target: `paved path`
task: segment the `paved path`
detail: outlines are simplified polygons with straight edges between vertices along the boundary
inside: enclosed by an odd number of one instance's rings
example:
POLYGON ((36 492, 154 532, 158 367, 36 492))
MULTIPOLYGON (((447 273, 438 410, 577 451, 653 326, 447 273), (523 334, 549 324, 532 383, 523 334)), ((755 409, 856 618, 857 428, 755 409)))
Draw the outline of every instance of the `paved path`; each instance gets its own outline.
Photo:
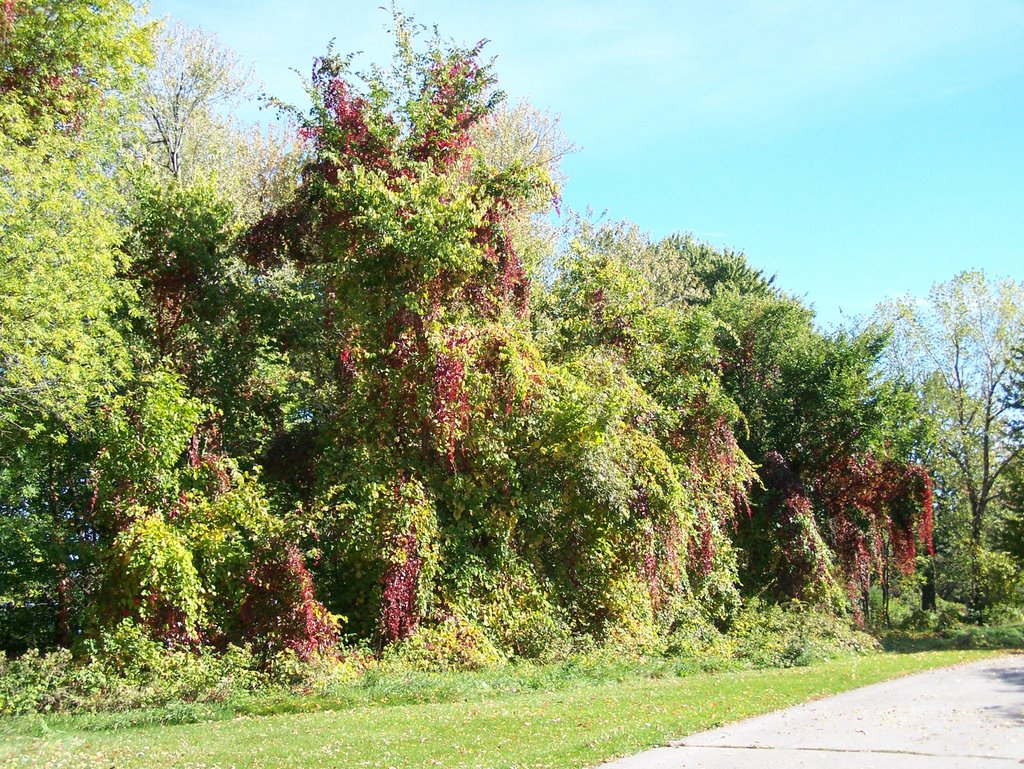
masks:
POLYGON ((919 674, 871 686, 688 737, 683 741, 601 766, 605 769, 1004 769, 1024 767, 1024 655, 1012 655, 919 674))

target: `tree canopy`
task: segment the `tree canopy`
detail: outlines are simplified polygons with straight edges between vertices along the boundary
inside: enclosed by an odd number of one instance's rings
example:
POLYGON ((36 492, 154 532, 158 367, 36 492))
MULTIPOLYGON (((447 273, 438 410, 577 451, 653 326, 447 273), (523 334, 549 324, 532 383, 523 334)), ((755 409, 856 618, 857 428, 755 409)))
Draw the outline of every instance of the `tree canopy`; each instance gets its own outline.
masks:
POLYGON ((967 274, 934 291, 930 320, 903 304, 866 329, 823 332, 810 309, 737 253, 679 233, 656 242, 633 225, 551 213, 560 206, 560 158, 573 149, 554 118, 526 104, 507 107, 483 42, 469 48, 432 36, 398 12, 391 64, 358 69, 356 59, 330 51, 315 60, 307 85, 309 108, 283 106, 285 129, 246 128, 229 109, 249 81, 245 64, 210 35, 177 24, 145 25, 129 2, 16 2, 0 18, 0 529, 0 642, 5 650, 82 644, 115 631, 134 632, 172 648, 221 650, 245 643, 266 666, 283 653, 305 659, 335 654, 343 641, 380 648, 438 635, 488 658, 549 656, 590 644, 653 649, 695 619, 725 628, 749 599, 802 603, 860 624, 869 621, 873 591, 889 596, 932 556, 933 510, 967 499, 982 533, 972 541, 1012 558, 1020 445, 1020 380, 1008 351, 1021 344, 1018 287, 967 274), (976 507, 1005 503, 996 526, 976 507))

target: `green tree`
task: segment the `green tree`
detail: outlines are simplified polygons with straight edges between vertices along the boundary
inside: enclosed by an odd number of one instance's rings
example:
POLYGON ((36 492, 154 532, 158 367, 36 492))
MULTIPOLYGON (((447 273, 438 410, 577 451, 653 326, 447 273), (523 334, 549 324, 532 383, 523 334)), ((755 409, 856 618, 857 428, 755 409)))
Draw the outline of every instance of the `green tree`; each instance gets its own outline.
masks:
MULTIPOLYGON (((469 535, 464 526, 440 528, 472 496, 497 500, 509 460, 502 445, 531 384, 529 370, 537 364, 523 335, 529 285, 521 258, 505 231, 506 220, 544 180, 541 170, 515 163, 503 169, 489 167, 471 147, 470 131, 501 99, 488 68, 478 62, 479 49, 441 48, 416 53, 410 23, 398 16, 398 50, 393 71, 373 70, 360 81, 346 60, 331 54, 318 60, 309 89, 314 106, 309 116, 297 116, 309 150, 301 187, 292 203, 265 218, 247 238, 253 262, 271 265, 283 258, 302 276, 311 320, 296 356, 314 384, 303 422, 292 425, 292 436, 306 435, 306 451, 271 463, 291 467, 291 476, 303 475, 298 458, 317 456, 315 500, 332 551, 324 570, 337 606, 365 633, 375 628, 386 641, 408 636, 437 596, 440 553, 469 535)), ((278 451, 296 451, 297 441, 278 441, 278 451)))
POLYGON ((22 643, 69 642, 79 589, 74 581, 90 564, 76 562, 77 542, 88 535, 75 511, 85 509, 88 497, 88 461, 95 448, 82 439, 98 406, 108 400, 130 369, 115 316, 131 292, 117 276, 124 263, 117 247, 121 237, 119 167, 122 132, 130 114, 130 95, 137 72, 148 59, 148 31, 136 25, 136 7, 126 0, 23 2, 8 2, 0 19, 0 381, 0 513, 4 526, 3 593, 15 610, 36 617, 23 626, 22 643))
MULTIPOLYGON (((1011 558, 1017 574, 1018 592, 1024 587, 1018 576, 1024 572, 1024 452, 1018 451, 1015 459, 1007 469, 1005 510, 996 528, 995 545, 997 549, 1011 558)), ((1018 449, 1024 442, 1024 346, 1018 346, 1014 353, 1014 362, 1010 385, 1006 388, 1005 402, 1010 414, 1011 439, 1018 449)), ((1018 593, 1014 602, 1020 605, 1022 596, 1018 593)))
POLYGON ((64 419, 80 416, 95 393, 109 389, 123 371, 116 329, 110 320, 125 287, 115 278, 122 261, 117 248, 121 232, 117 217, 121 201, 115 175, 122 128, 134 75, 147 56, 147 36, 135 23, 135 8, 126 0, 104 0, 99 2, 12 3, 0 27, 0 191, 0 431, 27 428, 48 414, 64 419))
POLYGON ((940 499, 943 503, 940 532, 955 531, 962 510, 965 530, 960 548, 966 562, 967 590, 961 593, 976 612, 985 608, 984 556, 1007 493, 1008 473, 1021 455, 1021 443, 1014 438, 1012 425, 1018 406, 1005 396, 1013 368, 1013 351, 1024 333, 1024 285, 1011 280, 992 280, 980 272, 964 272, 945 283, 934 285, 925 301, 899 300, 880 307, 879 317, 893 324, 896 336, 887 362, 893 375, 918 387, 933 437, 935 450, 931 458, 941 482, 940 499))
POLYGON ((156 35, 154 60, 140 84, 142 155, 186 187, 195 183, 216 185, 221 196, 232 204, 232 212, 241 222, 250 223, 283 201, 295 187, 298 169, 295 135, 271 125, 246 124, 232 114, 243 104, 252 104, 256 98, 256 85, 252 68, 215 36, 168 19, 161 24, 156 35))
POLYGON ((561 165, 562 160, 577 149, 562 131, 558 116, 540 110, 524 101, 511 106, 503 104, 472 128, 471 138, 485 164, 497 170, 516 166, 534 170, 545 183, 537 185, 532 194, 507 222, 506 228, 523 260, 525 268, 532 279, 543 282, 549 279, 558 245, 559 231, 549 214, 553 203, 561 214, 561 205, 558 191, 566 181, 561 165))
MULTIPOLYGON (((671 328, 673 323, 701 324, 714 343, 714 352, 697 365, 713 375, 716 394, 709 402, 731 402, 741 418, 731 421, 741 453, 760 466, 760 481, 751 488, 751 516, 741 516, 735 529, 743 584, 781 599, 794 597, 839 609, 845 604, 844 583, 858 613, 871 580, 877 577, 885 588, 893 571, 912 569, 917 536, 928 542, 927 478, 913 462, 916 437, 907 427, 914 403, 911 393, 881 380, 877 366, 887 338, 880 332, 822 334, 814 325, 812 310, 780 291, 740 253, 717 250, 688 236, 671 236, 655 243, 627 222, 580 229, 582 240, 595 252, 615 255, 644 287, 627 306, 604 307, 615 293, 608 288, 577 294, 573 301, 590 302, 616 322, 600 326, 608 342, 633 349, 638 360, 660 360, 659 345, 642 344, 652 328, 671 328), (857 482, 839 485, 831 479, 842 476, 857 482)), ((591 343, 583 328, 569 327, 570 346, 591 343)), ((695 432, 705 441, 716 432, 712 421, 695 432)), ((657 393, 659 376, 643 380, 648 392, 657 393)), ((679 363, 687 357, 678 347, 673 349, 679 363)))
POLYGON ((913 395, 906 389, 884 380, 879 365, 889 337, 876 327, 857 333, 839 331, 828 335, 815 328, 813 310, 777 289, 735 252, 719 253, 690 243, 685 249, 671 249, 689 263, 693 283, 700 288, 691 301, 705 304, 720 323, 718 342, 722 354, 722 387, 738 404, 746 423, 739 444, 760 468, 761 486, 754 489, 752 518, 738 529, 746 585, 760 585, 778 597, 790 596, 838 607, 843 603, 839 587, 845 587, 856 617, 863 618, 869 588, 876 580, 886 593, 897 571, 913 571, 918 542, 931 547, 931 484, 917 459, 913 395))
MULTIPOLYGON (((617 224, 598 226, 580 220, 575 238, 561 260, 538 326, 547 338, 547 357, 559 365, 562 376, 584 379, 577 387, 592 393, 587 399, 596 414, 623 396, 629 403, 610 432, 597 432, 593 445, 582 443, 572 450, 582 463, 591 457, 596 466, 579 468, 590 485, 582 500, 597 499, 597 479, 619 477, 620 518, 611 528, 621 537, 634 531, 633 551, 642 553, 657 618, 670 624, 688 602, 722 622, 738 602, 735 555, 727 532, 745 508, 752 468, 732 432, 742 418, 736 405, 721 388, 715 320, 704 308, 657 305, 653 287, 639 271, 648 241, 634 228, 617 224)), ((592 519, 596 514, 578 501, 565 501, 570 518, 592 519)))

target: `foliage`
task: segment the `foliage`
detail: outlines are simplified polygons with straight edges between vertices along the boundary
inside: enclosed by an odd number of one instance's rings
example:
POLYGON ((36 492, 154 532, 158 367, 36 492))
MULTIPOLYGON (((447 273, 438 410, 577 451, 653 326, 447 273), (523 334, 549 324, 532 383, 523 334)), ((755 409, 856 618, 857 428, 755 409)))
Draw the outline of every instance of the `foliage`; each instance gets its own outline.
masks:
POLYGON ((867 634, 850 629, 848 624, 825 613, 810 611, 798 603, 788 605, 761 606, 752 601, 733 623, 732 632, 738 639, 735 657, 756 667, 779 667, 802 666, 850 654, 865 654, 877 650, 877 641, 867 634))
POLYGON ((797 301, 763 287, 763 291, 743 293, 722 289, 711 302, 712 309, 723 321, 728 332, 721 338, 725 360, 723 386, 737 401, 749 428, 740 445, 753 459, 761 461, 761 489, 755 494, 751 527, 741 529, 740 545, 747 551, 746 573, 774 594, 838 606, 835 585, 845 585, 856 620, 862 623, 867 591, 874 578, 888 584, 894 571, 914 569, 917 543, 932 548, 932 485, 926 469, 915 462, 915 404, 909 390, 881 379, 879 368, 888 337, 874 328, 854 335, 841 331, 829 336, 813 328, 811 312, 797 301))
POLYGON ((292 204, 266 218, 247 236, 251 261, 258 265, 293 264, 315 296, 323 297, 316 344, 304 354, 317 390, 308 410, 321 451, 314 505, 327 550, 325 574, 338 611, 358 619, 361 633, 379 611, 378 635, 385 642, 409 637, 423 618, 442 620, 449 611, 488 623, 494 615, 510 618, 516 592, 527 591, 550 616, 535 623, 556 642, 562 612, 578 632, 651 643, 681 595, 714 583, 722 607, 738 600, 732 583, 711 578, 725 525, 750 475, 728 426, 738 415, 703 368, 716 357, 707 317, 650 317, 642 304, 642 284, 619 261, 594 259, 580 250, 560 268, 547 318, 566 342, 552 348, 546 365, 528 324, 531 283, 510 230, 551 183, 543 164, 476 151, 472 142, 498 101, 488 69, 477 63, 480 49, 415 52, 400 17, 396 71, 366 75, 361 90, 350 80, 350 64, 333 56, 319 60, 310 87, 315 109, 300 124, 310 147, 301 189, 292 204), (710 424, 717 431, 710 446, 696 438, 710 424), (491 574, 516 575, 510 593, 491 574), (641 344, 658 357, 626 359, 641 344), (473 582, 492 585, 489 600, 472 589, 473 582))
POLYGON ((244 637, 256 639, 265 658, 280 650, 290 650, 303 660, 335 652, 338 622, 314 597, 312 579, 302 554, 294 544, 283 545, 283 553, 268 553, 258 559, 246 578, 246 596, 240 608, 240 622, 244 637))
POLYGON ((23 0, 5 2, 0 29, 0 121, 4 134, 28 145, 50 134, 85 135, 94 127, 104 136, 115 125, 138 67, 148 59, 149 51, 146 31, 135 24, 135 7, 125 0, 76 0, 28 3, 23 0))
POLYGON ((384 664, 401 670, 408 669, 421 671, 472 670, 495 667, 503 662, 504 658, 480 627, 471 623, 452 618, 429 628, 419 628, 417 632, 402 642, 390 647, 384 659, 384 664))
MULTIPOLYGON (((995 529, 995 540, 996 548, 1013 559, 1019 572, 1024 564, 1024 463, 1018 461, 1007 468, 1006 490, 1003 514, 995 529)), ((1015 348, 1010 382, 1006 390, 1004 403, 1018 416, 1010 421, 1011 439, 1019 446, 1024 440, 1024 377, 1024 345, 1015 348)))
POLYGON ((481 627, 454 617, 428 628, 421 627, 409 638, 393 645, 378 659, 358 648, 325 655, 280 647, 271 654, 245 646, 228 645, 224 651, 171 649, 153 639, 144 626, 126 619, 86 645, 88 656, 76 660, 67 650, 41 655, 35 650, 0 666, 0 714, 119 712, 157 707, 175 702, 206 704, 222 702, 245 710, 251 701, 297 691, 313 692, 331 702, 416 702, 452 699, 454 694, 437 685, 447 672, 483 674, 484 688, 496 692, 562 688, 642 676, 684 675, 708 669, 787 667, 875 651, 877 643, 869 636, 851 630, 844 621, 797 604, 785 607, 753 602, 737 614, 727 631, 718 630, 698 608, 683 619, 660 654, 640 657, 621 646, 577 651, 543 663, 512 663, 489 639, 481 627))
POLYGON ((124 263, 117 247, 121 234, 121 137, 130 113, 130 91, 133 75, 148 56, 147 32, 136 25, 134 5, 118 0, 27 3, 17 0, 5 3, 0 21, 0 246, 0 517, 5 535, 0 570, 10 649, 69 643, 84 593, 76 587, 74 571, 87 572, 95 566, 89 559, 78 561, 80 543, 92 534, 73 510, 88 504, 89 463, 96 449, 89 439, 94 417, 131 373, 117 315, 133 294, 118 274, 124 263))
POLYGON ((997 530, 1010 475, 1021 454, 1022 442, 1014 435, 1013 424, 1019 417, 1019 406, 1010 393, 1014 364, 1013 352, 1024 330, 1024 285, 1010 280, 993 280, 978 272, 963 272, 947 282, 933 286, 925 303, 898 301, 880 307, 879 317, 895 326, 896 341, 887 352, 891 371, 918 389, 934 444, 929 459, 940 482, 940 535, 951 554, 957 551, 966 559, 969 588, 968 602, 975 612, 982 612, 988 603, 983 586, 986 553, 997 530))
POLYGON ((135 184, 130 236, 123 248, 131 257, 130 275, 139 293, 139 309, 146 326, 139 330, 153 345, 160 359, 173 359, 182 372, 196 376, 203 354, 212 344, 211 334, 220 326, 219 320, 225 309, 228 262, 225 255, 232 238, 230 226, 231 208, 208 184, 185 185, 165 181, 154 174, 139 173, 135 184))
POLYGON ((244 222, 251 222, 284 200, 294 187, 297 168, 294 138, 287 131, 268 126, 242 124, 232 117, 232 111, 253 99, 256 86, 252 71, 235 52, 224 46, 217 37, 168 19, 161 24, 155 38, 153 62, 140 82, 140 102, 142 143, 138 152, 165 175, 184 185, 215 184, 225 199, 232 201, 232 215, 244 222))
POLYGON ((955 649, 988 650, 1024 650, 1024 626, 1018 624, 981 626, 952 623, 941 625, 933 630, 900 629, 887 634, 881 639, 882 646, 888 651, 903 653, 955 649))
MULTIPOLYGON (((912 430, 914 407, 911 392, 879 379, 878 364, 888 339, 877 331, 826 336, 813 327, 811 311, 778 291, 738 253, 718 252, 685 236, 654 243, 624 223, 595 227, 581 221, 573 259, 566 262, 554 284, 548 312, 557 319, 544 329, 557 352, 604 346, 625 362, 640 361, 635 373, 642 385, 674 413, 691 410, 687 425, 704 438, 720 434, 723 450, 702 457, 697 451, 688 458, 691 471, 708 478, 704 493, 718 485, 732 496, 732 505, 722 495, 708 506, 720 511, 719 529, 728 521, 730 508, 748 513, 733 519, 743 581, 778 598, 797 598, 842 611, 848 591, 856 615, 872 578, 889 580, 890 561, 911 570, 918 541, 931 547, 930 481, 925 470, 912 460, 917 437, 912 430), (760 464, 759 483, 750 485, 742 470, 747 457, 760 464), (678 378, 685 364, 692 366, 689 380, 678 378), (687 335, 671 339, 672 328, 687 329, 687 335), (849 474, 853 468, 874 470, 849 474)), ((702 557, 707 564, 714 560, 705 529, 702 557)))
POLYGON ((257 670, 251 654, 245 649, 232 647, 222 656, 209 651, 168 651, 152 640, 136 625, 124 623, 107 635, 103 635, 86 663, 74 659, 68 650, 58 650, 42 656, 36 650, 13 660, 0 662, 0 713, 11 715, 31 713, 127 711, 191 702, 214 703, 230 698, 241 698, 266 686, 268 682, 257 670))
MULTIPOLYGON (((864 644, 846 618, 862 619, 875 586, 889 599, 932 546, 929 432, 908 382, 878 375, 890 337, 880 328, 822 334, 807 306, 782 292, 743 256, 679 234, 655 242, 634 226, 570 216, 556 232, 561 157, 573 149, 553 117, 524 104, 507 108, 481 43, 468 48, 445 42, 396 12, 392 65, 365 69, 331 51, 313 63, 307 112, 280 105, 293 127, 277 133, 243 126, 232 111, 250 94, 251 72, 213 36, 173 23, 140 28, 126 2, 26 4, 15 0, 0 19, 0 235, 0 605, 5 653, 71 647, 76 655, 28 656, 8 668, 27 694, 10 709, 108 708, 116 695, 134 707, 182 699, 202 705, 265 685, 339 691, 363 676, 514 667, 520 659, 552 661, 673 652, 680 667, 799 664, 864 644)), ((1002 555, 986 561, 988 601, 1005 605, 1019 590, 1002 555)), ((937 564, 971 540, 944 529, 937 564)), ((956 493, 943 466, 941 503, 956 493)), ((1013 538, 1010 515, 999 536, 1013 538)), ((936 583, 958 579, 952 567, 936 583)))
MULTIPOLYGON (((629 487, 634 513, 639 513, 642 538, 632 546, 645 553, 643 573, 650 586, 656 608, 668 609, 690 590, 712 601, 715 611, 726 612, 735 601, 732 553, 724 531, 745 508, 752 471, 732 432, 740 413, 720 385, 714 319, 701 310, 679 312, 671 308, 652 308, 651 287, 629 263, 633 241, 623 240, 619 230, 582 225, 564 261, 544 307, 553 331, 550 354, 581 382, 576 387, 601 386, 590 398, 598 403, 617 404, 622 411, 621 437, 616 441, 628 454, 617 462, 623 469, 621 484, 629 487)), ((601 435, 597 448, 605 454, 613 444, 601 435)), ((573 453, 586 458, 587 450, 582 446, 573 453)), ((584 470, 583 477, 602 477, 592 471, 584 470)), ((591 405, 586 412, 601 413, 591 405)), ((595 499, 590 490, 583 499, 595 499)))
POLYGON ((142 33, 134 24, 132 3, 120 0, 27 3, 17 0, 6 3, 0 30, 0 246, 0 437, 14 431, 24 440, 46 416, 77 419, 123 375, 125 366, 112 316, 125 290, 114 277, 120 264, 116 249, 120 231, 116 217, 120 200, 112 169, 118 156, 120 126, 128 108, 124 90, 148 51, 142 33))

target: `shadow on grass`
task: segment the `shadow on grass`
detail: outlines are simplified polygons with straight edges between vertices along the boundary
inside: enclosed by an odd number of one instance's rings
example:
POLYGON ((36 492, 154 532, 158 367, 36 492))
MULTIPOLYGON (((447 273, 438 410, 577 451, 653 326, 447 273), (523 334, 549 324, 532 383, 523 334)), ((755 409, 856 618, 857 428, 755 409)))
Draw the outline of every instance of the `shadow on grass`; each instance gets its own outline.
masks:
POLYGON ((1024 650, 1024 625, 988 627, 962 627, 926 634, 892 633, 879 639, 886 652, 901 653, 912 653, 943 650, 965 650, 969 649, 988 650, 1024 650))

